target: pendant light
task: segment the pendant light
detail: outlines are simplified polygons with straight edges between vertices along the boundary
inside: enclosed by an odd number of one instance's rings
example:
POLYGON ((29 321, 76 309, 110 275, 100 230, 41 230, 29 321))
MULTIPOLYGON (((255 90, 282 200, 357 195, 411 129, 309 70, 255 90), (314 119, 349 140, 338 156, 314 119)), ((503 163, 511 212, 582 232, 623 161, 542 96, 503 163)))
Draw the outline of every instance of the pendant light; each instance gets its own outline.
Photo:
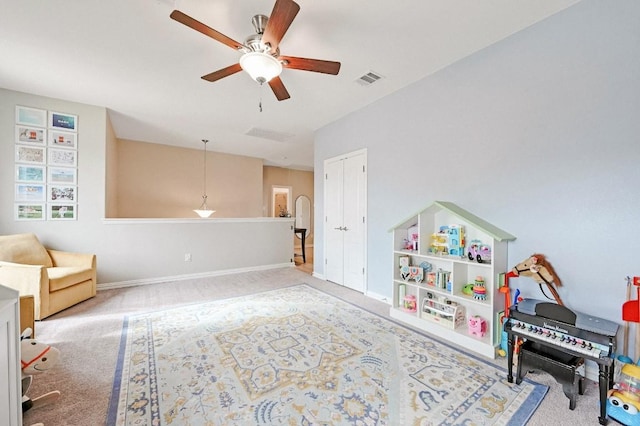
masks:
POLYGON ((202 218, 208 218, 216 211, 208 209, 207 205, 206 184, 206 162, 207 154, 206 145, 209 141, 205 139, 202 140, 204 147, 204 186, 203 184, 204 192, 202 198, 202 203, 198 209, 194 209, 194 212, 198 214, 202 218))

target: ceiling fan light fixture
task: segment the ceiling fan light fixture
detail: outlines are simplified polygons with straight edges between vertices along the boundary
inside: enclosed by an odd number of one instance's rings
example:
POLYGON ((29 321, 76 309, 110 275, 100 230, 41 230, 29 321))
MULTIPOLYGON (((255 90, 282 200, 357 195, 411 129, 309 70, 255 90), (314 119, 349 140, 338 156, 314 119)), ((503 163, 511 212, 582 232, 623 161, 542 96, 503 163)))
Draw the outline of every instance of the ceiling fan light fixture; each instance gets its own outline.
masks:
POLYGON ((282 64, 274 57, 268 54, 260 52, 250 52, 245 54, 240 58, 239 62, 243 70, 244 70, 258 83, 262 84, 280 75, 282 71, 282 64))

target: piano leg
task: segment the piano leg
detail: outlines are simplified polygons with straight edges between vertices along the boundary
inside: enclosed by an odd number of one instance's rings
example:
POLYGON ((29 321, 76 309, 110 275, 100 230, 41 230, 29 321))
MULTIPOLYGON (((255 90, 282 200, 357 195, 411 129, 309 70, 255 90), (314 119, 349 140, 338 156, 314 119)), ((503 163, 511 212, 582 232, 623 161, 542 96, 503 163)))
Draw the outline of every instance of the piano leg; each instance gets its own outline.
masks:
POLYGON ((599 362, 599 380, 600 402, 600 411, 599 422, 602 426, 607 424, 607 415, 606 410, 607 394, 609 386, 611 379, 611 368, 599 362))
POLYGON ((514 335, 507 329, 508 339, 507 357, 508 379, 508 383, 513 383, 513 363, 514 341, 514 335))

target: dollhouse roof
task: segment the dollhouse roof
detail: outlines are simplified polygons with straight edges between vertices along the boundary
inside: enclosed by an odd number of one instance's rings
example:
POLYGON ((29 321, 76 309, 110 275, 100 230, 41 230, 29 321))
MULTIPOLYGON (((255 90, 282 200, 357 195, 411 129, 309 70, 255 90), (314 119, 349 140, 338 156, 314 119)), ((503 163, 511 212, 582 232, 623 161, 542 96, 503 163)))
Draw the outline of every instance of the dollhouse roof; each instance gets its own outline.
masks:
POLYGON ((411 216, 411 218, 401 222, 389 230, 391 231, 414 219, 419 214, 426 211, 433 213, 444 210, 458 217, 471 225, 487 234, 497 241, 511 241, 516 239, 516 237, 509 233, 499 228, 471 213, 451 202, 445 201, 435 201, 432 205, 411 216))

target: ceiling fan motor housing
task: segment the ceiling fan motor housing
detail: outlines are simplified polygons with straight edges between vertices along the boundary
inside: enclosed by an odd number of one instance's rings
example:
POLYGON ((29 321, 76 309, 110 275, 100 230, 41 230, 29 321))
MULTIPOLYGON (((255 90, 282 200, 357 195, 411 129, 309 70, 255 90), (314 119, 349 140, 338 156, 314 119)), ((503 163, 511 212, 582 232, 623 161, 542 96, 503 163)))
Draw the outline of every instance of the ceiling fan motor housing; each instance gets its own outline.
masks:
POLYGON ((265 29, 268 21, 268 17, 266 15, 258 14, 253 17, 251 21, 255 29, 256 33, 261 35, 264 33, 264 29, 265 29))
POLYGON ((252 18, 252 22, 256 31, 256 34, 249 35, 245 40, 244 45, 247 47, 246 52, 259 52, 268 54, 275 57, 278 57, 280 52, 278 47, 275 51, 271 49, 271 46, 262 42, 262 36, 266 25, 268 21, 268 17, 264 15, 256 15, 252 18))

